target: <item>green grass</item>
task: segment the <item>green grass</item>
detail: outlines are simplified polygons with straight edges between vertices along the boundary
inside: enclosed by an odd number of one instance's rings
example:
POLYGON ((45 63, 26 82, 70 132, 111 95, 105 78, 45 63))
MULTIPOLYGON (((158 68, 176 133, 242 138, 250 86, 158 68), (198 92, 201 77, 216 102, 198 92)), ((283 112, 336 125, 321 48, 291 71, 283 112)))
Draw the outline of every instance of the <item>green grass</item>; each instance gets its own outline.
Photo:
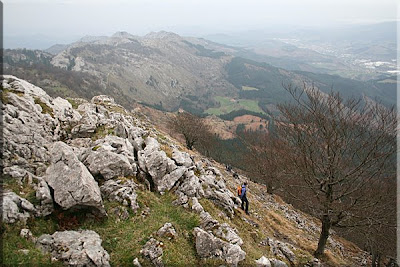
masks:
MULTIPOLYGON (((119 205, 118 203, 105 201, 105 207, 109 215, 106 219, 97 218, 92 216, 88 217, 85 212, 57 211, 45 218, 28 219, 27 226, 31 230, 34 236, 38 237, 44 233, 52 234, 56 231, 86 229, 93 230, 101 236, 103 246, 110 255, 110 262, 112 266, 131 266, 133 259, 137 257, 143 266, 151 266, 151 262, 141 256, 140 251, 144 245, 156 231, 168 222, 172 223, 177 233, 177 237, 171 241, 165 238, 154 237, 164 243, 162 260, 166 266, 194 266, 200 264, 195 251, 192 229, 200 224, 198 215, 180 206, 171 205, 176 196, 168 192, 163 196, 147 191, 138 191, 139 210, 136 215, 130 210, 130 217, 126 220, 118 219, 111 210, 119 205), (150 207, 150 213, 145 217, 140 216, 141 211, 146 207, 150 207)), ((50 256, 41 254, 39 250, 35 249, 33 243, 19 236, 20 229, 26 226, 16 224, 2 226, 4 250, 4 265, 30 264, 30 266, 41 266, 50 264, 50 256), (18 249, 30 249, 29 255, 17 253, 18 249)))
POLYGON ((79 105, 79 103, 75 100, 71 98, 67 98, 67 100, 71 105, 73 109, 77 109, 79 105))
POLYGON ((258 91, 259 89, 254 87, 246 86, 242 86, 242 90, 245 91, 258 91))
POLYGON ((2 87, 0 87, 1 89, 0 95, 0 99, 3 104, 8 104, 10 103, 9 98, 9 94, 12 93, 13 93, 19 96, 23 96, 24 94, 25 93, 21 92, 11 89, 6 89, 2 87))
POLYGON ((33 204, 36 205, 40 204, 39 200, 37 199, 36 198, 36 192, 32 185, 30 185, 25 181, 20 184, 16 179, 8 177, 4 177, 2 183, 4 189, 7 189, 26 199, 33 204))
POLYGON ((42 113, 44 114, 48 114, 52 117, 54 118, 54 116, 53 109, 50 107, 45 103, 38 97, 35 97, 34 100, 35 104, 36 104, 40 105, 42 109, 42 113))
POLYGON ((19 265, 30 266, 62 266, 61 262, 51 262, 51 258, 49 254, 42 254, 40 249, 36 248, 33 242, 25 239, 19 235, 20 231, 23 227, 22 226, 18 227, 15 225, 8 225, 4 224, 2 227, 2 240, 3 249, 2 254, 3 266, 15 266, 19 265), (19 250, 24 249, 29 250, 28 254, 26 255, 19 250))
POLYGON ((106 137, 108 135, 114 135, 114 129, 112 128, 108 128, 104 125, 103 125, 96 127, 95 131, 91 137, 92 141, 93 141, 106 137))
MULTIPOLYGON (((139 209, 138 214, 146 206, 150 208, 150 212, 148 216, 144 218, 140 215, 133 215, 126 221, 118 221, 110 212, 108 220, 102 222, 98 222, 94 220, 86 222, 80 227, 96 231, 101 237, 103 241, 103 247, 109 252, 111 259, 111 265, 116 266, 126 266, 131 264, 134 258, 138 257, 145 267, 151 263, 140 256, 140 251, 145 243, 150 239, 150 235, 153 234, 167 222, 171 222, 177 231, 177 239, 171 241, 157 237, 156 238, 164 243, 164 247, 163 262, 167 265, 181 266, 186 265, 195 265, 197 262, 195 249, 193 245, 193 240, 192 229, 199 225, 199 219, 197 215, 182 208, 172 205, 174 197, 172 194, 168 193, 162 196, 151 192, 144 192, 138 191, 139 209)), ((114 203, 105 203, 107 211, 117 204, 114 203)))
POLYGON ((215 100, 220 103, 220 107, 216 108, 210 108, 205 111, 206 113, 216 115, 220 115, 229 113, 233 111, 238 110, 244 109, 250 111, 264 114, 264 112, 258 105, 258 101, 245 99, 234 100, 228 97, 215 96, 215 100))

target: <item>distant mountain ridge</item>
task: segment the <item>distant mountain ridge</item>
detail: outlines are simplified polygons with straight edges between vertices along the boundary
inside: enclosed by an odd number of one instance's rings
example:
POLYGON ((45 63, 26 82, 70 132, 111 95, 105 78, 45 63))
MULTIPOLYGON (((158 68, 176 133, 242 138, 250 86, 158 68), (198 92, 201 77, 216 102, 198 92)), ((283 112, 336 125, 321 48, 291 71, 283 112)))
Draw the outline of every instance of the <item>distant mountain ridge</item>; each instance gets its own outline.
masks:
POLYGON ((378 81, 363 82, 330 75, 323 75, 305 72, 295 72, 235 56, 243 49, 220 44, 200 38, 183 37, 171 32, 162 31, 150 33, 144 36, 137 36, 124 32, 118 32, 110 37, 97 37, 87 36, 74 43, 64 46, 57 46, 47 51, 59 52, 55 55, 39 51, 23 50, 5 50, 5 73, 18 75, 45 88, 51 95, 91 97, 100 94, 112 94, 118 102, 128 107, 136 102, 171 111, 182 108, 195 113, 202 114, 212 108, 217 109, 222 108, 221 98, 251 101, 246 103, 257 106, 266 113, 272 112, 274 104, 288 100, 288 96, 282 87, 282 83, 290 82, 299 85, 303 82, 312 83, 323 91, 336 90, 348 95, 360 96, 365 95, 372 99, 378 98, 387 104, 395 104, 396 84, 378 81), (37 68, 42 69, 38 74, 37 68))

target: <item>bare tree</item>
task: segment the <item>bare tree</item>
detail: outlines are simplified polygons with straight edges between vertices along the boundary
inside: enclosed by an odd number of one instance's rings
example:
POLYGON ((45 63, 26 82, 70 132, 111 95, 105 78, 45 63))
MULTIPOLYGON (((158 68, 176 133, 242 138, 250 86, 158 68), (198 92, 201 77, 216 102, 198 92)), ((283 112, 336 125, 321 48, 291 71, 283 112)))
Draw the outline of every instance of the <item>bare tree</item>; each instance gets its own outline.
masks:
POLYGON ((394 180, 396 169, 396 113, 394 108, 388 109, 376 103, 367 103, 353 98, 345 100, 337 93, 324 94, 314 87, 309 87, 305 85, 301 88, 294 87, 290 84, 283 87, 292 95, 294 101, 278 106, 282 116, 282 122, 277 128, 280 135, 291 149, 290 160, 293 168, 288 171, 288 182, 291 196, 307 210, 321 221, 322 226, 317 249, 314 253, 316 257, 322 257, 331 227, 361 227, 386 224, 380 216, 380 210, 388 204, 384 202, 382 184, 394 180))
POLYGON ((205 124, 201 118, 191 114, 187 112, 181 112, 171 118, 170 118, 168 123, 171 128, 176 132, 183 135, 186 145, 188 149, 192 150, 195 145, 203 138, 204 140, 204 136, 208 136, 210 127, 206 124, 205 124))
POLYGON ((254 179, 254 180, 267 186, 267 193, 273 194, 274 190, 280 187, 282 177, 285 166, 287 166, 287 153, 285 143, 272 134, 264 131, 245 131, 239 136, 247 148, 247 153, 245 153, 244 161, 246 162, 246 169, 254 179))

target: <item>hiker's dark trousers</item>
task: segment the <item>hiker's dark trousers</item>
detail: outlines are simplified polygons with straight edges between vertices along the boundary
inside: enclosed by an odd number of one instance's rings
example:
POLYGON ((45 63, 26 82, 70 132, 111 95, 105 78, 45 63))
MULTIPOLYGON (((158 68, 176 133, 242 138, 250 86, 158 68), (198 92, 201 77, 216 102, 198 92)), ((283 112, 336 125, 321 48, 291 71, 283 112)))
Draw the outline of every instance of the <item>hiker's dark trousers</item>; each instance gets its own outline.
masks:
POLYGON ((248 213, 248 209, 249 203, 246 196, 243 196, 241 199, 242 202, 241 205, 242 210, 245 210, 245 212, 248 213), (244 204, 246 203, 245 209, 244 208, 244 204))

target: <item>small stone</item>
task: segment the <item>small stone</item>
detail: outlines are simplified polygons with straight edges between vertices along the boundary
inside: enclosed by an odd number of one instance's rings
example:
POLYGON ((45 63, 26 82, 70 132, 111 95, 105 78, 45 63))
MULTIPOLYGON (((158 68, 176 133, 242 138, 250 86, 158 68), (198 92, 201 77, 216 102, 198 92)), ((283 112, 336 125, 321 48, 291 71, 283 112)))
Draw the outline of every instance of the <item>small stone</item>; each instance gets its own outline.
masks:
POLYGON ((19 249, 18 251, 23 254, 26 255, 28 255, 30 251, 31 250, 25 249, 19 249))
POLYGON ((133 261, 133 265, 137 267, 142 267, 142 266, 139 261, 138 258, 135 258, 133 261))

